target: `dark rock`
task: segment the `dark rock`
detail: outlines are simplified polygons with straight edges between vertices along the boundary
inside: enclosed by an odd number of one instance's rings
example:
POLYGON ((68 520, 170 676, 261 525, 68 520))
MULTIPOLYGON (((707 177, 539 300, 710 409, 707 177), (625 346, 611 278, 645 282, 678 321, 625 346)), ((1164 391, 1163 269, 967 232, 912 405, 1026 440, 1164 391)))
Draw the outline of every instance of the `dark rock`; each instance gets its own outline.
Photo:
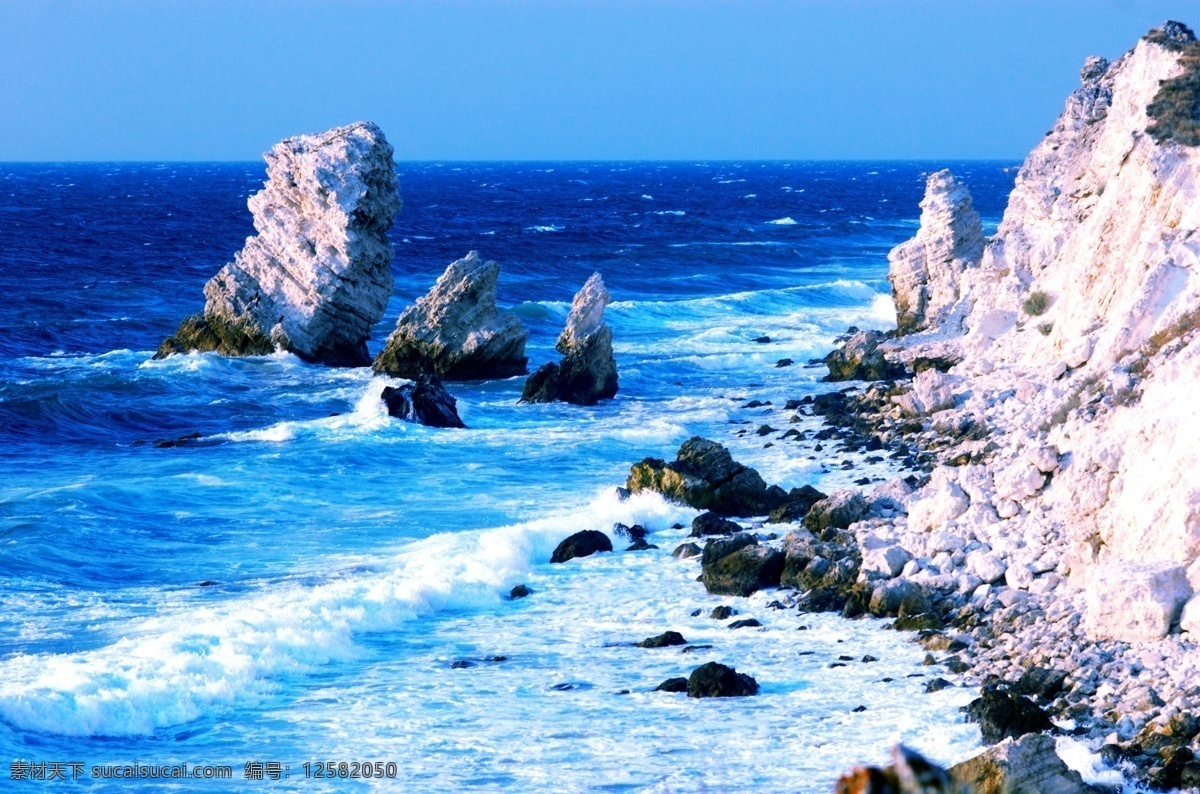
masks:
POLYGON ((851 336, 843 345, 826 356, 824 362, 829 369, 829 375, 822 380, 833 382, 853 380, 874 381, 898 377, 904 374, 903 366, 891 365, 877 345, 885 339, 884 333, 877 331, 859 331, 851 336))
POLYGON ((926 693, 933 693, 955 686, 951 682, 939 677, 931 680, 926 683, 925 690, 926 693))
POLYGON ((987 744, 995 744, 1008 737, 1019 738, 1027 734, 1053 730, 1053 725, 1045 712, 1031 701, 1020 695, 1015 696, 996 687, 984 685, 980 696, 964 708, 968 721, 980 723, 983 742, 987 744))
POLYGON ((699 667, 691 673, 687 683, 688 698, 753 696, 758 693, 759 687, 755 679, 748 675, 737 672, 734 668, 715 662, 709 662, 699 667))
POLYGON ((612 528, 614 533, 618 536, 635 542, 643 539, 647 536, 648 532, 645 527, 640 525, 628 526, 621 523, 615 523, 612 528))
POLYGON ((943 628, 944 623, 936 614, 930 613, 925 613, 921 614, 901 616, 896 619, 893 624, 893 628, 898 631, 915 631, 937 629, 943 628))
POLYGON ((703 644, 701 645, 690 645, 682 649, 681 653, 692 653, 696 651, 710 649, 714 646, 707 644, 703 644))
POLYGON ((600 276, 596 272, 575 297, 565 328, 555 347, 564 357, 560 363, 549 363, 539 368, 524 384, 521 401, 527 403, 542 403, 560 401, 583 405, 594 405, 600 400, 614 398, 618 389, 618 376, 612 345, 612 331, 603 319, 603 312, 611 298, 600 276))
POLYGON ((624 550, 628 552, 649 550, 658 549, 657 545, 649 543, 643 539, 638 539, 624 550))
POLYGON ((720 605, 713 609, 710 614, 710 618, 718 620, 725 620, 734 615, 738 614, 737 610, 727 605, 720 605))
MULTIPOLYGON (((947 771, 927 760, 917 753, 901 745, 895 745, 892 750, 892 764, 882 769, 874 767, 859 766, 844 774, 838 779, 835 788, 836 794, 965 794, 951 779, 947 771)), ((999 792, 988 792, 988 794, 1002 794, 999 792)))
POLYGON ((688 692, 688 679, 683 677, 674 677, 666 680, 657 686, 654 691, 660 691, 674 693, 683 693, 688 692))
POLYGON ((1035 697, 1044 703, 1052 702, 1063 690, 1067 675, 1066 671, 1037 667, 1029 667, 1011 688, 1013 693, 1035 697))
POLYGON ((768 523, 789 523, 803 520, 813 505, 827 498, 825 494, 809 485, 798 488, 794 488, 789 491, 785 502, 771 511, 769 516, 768 523))
POLYGON ((800 407, 802 403, 800 400, 790 399, 785 402, 784 410, 794 410, 800 407))
POLYGON ((381 395, 390 416, 432 427, 451 428, 466 428, 457 412, 456 400, 449 394, 436 377, 422 374, 417 376, 412 384, 407 384, 397 387, 388 386, 384 388, 381 395))
POLYGON ((784 501, 787 494, 777 486, 768 487, 756 471, 734 461, 728 450, 719 444, 699 437, 692 437, 681 446, 676 460, 668 463, 660 459, 647 458, 633 466, 626 484, 631 492, 650 490, 660 493, 675 501, 703 510, 709 510, 722 516, 765 515, 784 501))
POLYGON ((757 540, 750 538, 748 543, 744 539, 747 535, 737 535, 727 541, 709 541, 702 556, 702 571, 701 580, 710 594, 747 596, 761 589, 778 586, 785 559, 784 552, 769 547, 757 545, 757 540), (728 553, 721 553, 722 549, 731 549, 728 553))
POLYGON ((784 358, 778 360, 776 364, 776 368, 782 368, 790 366, 794 364, 793 360, 789 358, 784 358))
POLYGON ((218 582, 211 580, 204 580, 197 585, 200 587, 208 587, 215 586, 218 582))
POLYGON ((727 628, 732 629, 737 629, 751 627, 761 627, 762 625, 757 619, 751 618, 738 620, 729 624, 727 628))
POLYGON ((484 661, 490 663, 501 663, 507 661, 507 656, 503 655, 490 655, 485 657, 484 661))
POLYGON ((861 705, 853 709, 852 708, 852 713, 861 713, 868 710, 867 706, 861 705))
POLYGON ((594 530, 583 530, 572 535, 560 543, 553 553, 550 563, 561 563, 577 557, 586 557, 599 552, 613 552, 613 547, 609 538, 604 533, 594 530))
POLYGON ((450 665, 451 669, 468 669, 476 666, 475 662, 464 659, 454 661, 450 665))
POLYGON ((744 530, 739 524, 721 517, 711 511, 703 513, 695 518, 692 523, 691 537, 699 537, 715 535, 732 535, 744 530))
POLYGON ((830 527, 841 529, 845 529, 862 518, 866 513, 868 505, 861 493, 856 490, 841 490, 828 497, 813 504, 803 521, 805 527, 815 533, 830 527))
POLYGON ((864 655, 861 660, 864 663, 871 663, 879 661, 878 658, 871 655, 864 655))
POLYGON ((688 542, 680 545, 671 553, 674 558, 685 559, 700 555, 702 551, 700 547, 694 543, 688 542))
POLYGON ((657 648, 686 645, 688 643, 681 634, 675 631, 667 631, 659 635, 645 639, 638 643, 637 646, 643 648, 657 648))
POLYGON ((524 584, 518 584, 511 589, 509 596, 510 601, 531 596, 533 591, 524 584))
POLYGON ((755 431, 757 435, 761 436, 765 436, 777 431, 773 428, 767 424, 763 424, 755 431))
POLYGON ((760 344, 767 344, 772 342, 771 337, 763 335, 765 336, 759 336, 752 340, 753 341, 760 344))
POLYGON ((554 691, 558 691, 562 692, 575 690, 580 687, 574 683, 560 683, 551 686, 550 689, 554 691))

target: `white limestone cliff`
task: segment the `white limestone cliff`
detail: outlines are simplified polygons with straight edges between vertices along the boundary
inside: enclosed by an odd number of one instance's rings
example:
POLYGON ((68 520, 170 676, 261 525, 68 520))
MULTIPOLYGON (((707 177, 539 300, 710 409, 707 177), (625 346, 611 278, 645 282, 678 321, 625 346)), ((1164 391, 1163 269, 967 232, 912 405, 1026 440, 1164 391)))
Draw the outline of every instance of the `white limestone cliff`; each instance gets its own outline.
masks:
POLYGON ((372 326, 382 317, 392 290, 392 248, 386 235, 401 205, 392 149, 379 127, 362 121, 315 135, 303 135, 281 141, 265 154, 268 178, 263 189, 248 200, 257 234, 205 286, 206 305, 202 314, 186 319, 174 336, 163 343, 158 356, 193 350, 214 350, 229 355, 255 355, 283 348, 311 361, 337 365, 364 365, 370 362, 365 345, 372 326))

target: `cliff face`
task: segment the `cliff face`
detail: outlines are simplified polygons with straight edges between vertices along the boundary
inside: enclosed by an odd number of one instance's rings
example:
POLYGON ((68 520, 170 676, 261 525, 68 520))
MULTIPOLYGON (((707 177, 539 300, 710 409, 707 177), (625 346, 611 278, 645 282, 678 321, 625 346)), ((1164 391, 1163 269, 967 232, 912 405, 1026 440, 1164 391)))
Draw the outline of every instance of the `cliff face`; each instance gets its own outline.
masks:
MULTIPOLYGON (((944 425, 968 419, 990 432, 967 451, 968 465, 941 466, 910 506, 911 543, 938 545, 922 532, 952 533, 1013 572, 1008 581, 1019 589, 1051 592, 1068 577, 1073 588, 1107 580, 1091 569, 1126 563, 1166 563, 1188 570, 1191 588, 1200 588, 1200 422, 1195 417, 1194 396, 1200 381, 1200 149, 1147 129, 1165 86, 1180 84, 1197 65, 1195 37, 1181 25, 1171 23, 1151 33, 1117 61, 1089 58, 1060 118, 1022 166, 998 232, 987 244, 976 267, 965 256, 957 266, 958 302, 924 330, 887 344, 889 355, 912 361, 917 356, 938 356, 961 362, 946 376, 956 404, 937 419, 944 425)), ((898 304, 905 298, 918 237, 892 254, 898 304)), ((1122 630, 1126 639, 1149 638, 1159 628, 1122 630)), ((1174 594, 1166 608, 1177 615, 1180 595, 1174 594)), ((1092 620, 1092 633, 1103 636, 1106 629, 1092 620)))
POLYGON ((394 283, 391 270, 392 250, 387 235, 401 204, 391 148, 379 127, 369 123, 357 123, 318 134, 284 139, 265 155, 268 179, 263 189, 248 199, 257 233, 205 286, 206 305, 202 314, 184 320, 177 332, 160 346, 159 357, 192 350, 212 350, 229 355, 258 355, 282 348, 311 361, 337 365, 364 365, 370 362, 365 345, 372 326, 382 317, 394 283))

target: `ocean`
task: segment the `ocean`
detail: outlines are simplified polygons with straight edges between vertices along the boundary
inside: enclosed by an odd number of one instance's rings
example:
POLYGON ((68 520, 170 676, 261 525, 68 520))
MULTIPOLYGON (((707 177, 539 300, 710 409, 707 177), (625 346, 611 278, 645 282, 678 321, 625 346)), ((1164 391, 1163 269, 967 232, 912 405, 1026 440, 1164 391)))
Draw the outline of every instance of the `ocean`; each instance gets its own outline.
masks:
MULTIPOLYGON (((245 201, 265 178, 262 164, 0 164, 0 722, 0 758, 27 763, 130 764, 230 765, 234 781, 175 780, 176 789, 212 791, 242 787, 247 763, 278 764, 271 790, 726 791, 826 791, 851 763, 883 761, 896 740, 948 763, 979 749, 979 732, 957 712, 972 696, 960 686, 926 695, 925 650, 878 622, 771 609, 771 592, 740 600, 705 595, 697 561, 670 557, 696 512, 647 494, 617 498, 631 464, 646 456, 669 457, 692 434, 718 440, 771 483, 832 489, 896 475, 890 462, 845 469, 837 452, 738 431, 787 422, 782 402, 827 390, 810 360, 825 355, 845 328, 894 326, 885 254, 916 231, 926 173, 948 166, 969 185, 989 234, 998 222, 1015 174, 1014 162, 720 163, 398 163, 404 205, 393 230, 395 294, 370 343, 375 354, 403 308, 427 291, 448 263, 474 249, 502 266, 497 298, 529 328, 530 371, 550 359, 574 292, 597 270, 614 296, 608 311, 621 382, 618 398, 595 407, 517 404, 523 379, 449 385, 469 430, 437 430, 389 419, 378 396, 389 381, 363 369, 325 369, 283 353, 239 360, 203 353, 152 361, 157 344, 203 304, 202 287, 253 231, 245 201), (700 701, 653 691, 660 682, 711 660, 729 663, 761 683, 758 697, 700 701), (657 551, 615 553, 549 566, 556 543, 581 528, 609 531, 615 522, 646 525, 657 551), (671 629, 707 650, 645 649, 621 645, 671 629), (725 603, 764 626, 733 631, 707 614, 725 603), (314 778, 331 768, 368 762, 372 778, 314 778), (535 592, 521 601, 503 597, 521 582, 535 592)), ((158 790, 160 783, 95 778, 88 790, 158 790)))

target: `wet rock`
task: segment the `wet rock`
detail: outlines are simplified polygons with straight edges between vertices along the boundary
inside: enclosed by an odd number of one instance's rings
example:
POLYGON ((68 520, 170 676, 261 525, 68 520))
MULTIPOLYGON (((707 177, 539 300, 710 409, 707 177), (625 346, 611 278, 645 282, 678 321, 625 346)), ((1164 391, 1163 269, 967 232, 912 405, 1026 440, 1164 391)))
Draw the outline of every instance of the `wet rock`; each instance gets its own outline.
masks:
POLYGON ((790 366, 794 364, 793 360, 789 358, 779 359, 776 363, 776 368, 784 368, 790 366))
POLYGON ((1019 679, 1011 688, 1012 693, 1035 697, 1043 703, 1048 703, 1054 700, 1063 690, 1068 673, 1062 670, 1057 670, 1040 667, 1030 667, 1023 673, 1019 679))
POLYGON ((659 549, 657 545, 648 543, 645 539, 639 538, 624 550, 630 552, 650 550, 659 549))
POLYGON ((701 580, 710 594, 735 595, 745 597, 761 589, 778 586, 784 565, 785 556, 783 552, 766 546, 760 546, 753 537, 743 534, 724 541, 710 541, 703 552, 701 580))
POLYGON ((718 620, 725 620, 734 615, 738 614, 737 610, 727 605, 720 605, 713 609, 710 614, 710 618, 718 620))
POLYGON ((931 680, 926 683, 925 690, 926 693, 934 693, 949 688, 953 688, 954 684, 940 677, 931 680))
POLYGON ((561 362, 544 364, 525 383, 521 400, 527 403, 542 403, 560 401, 581 405, 593 405, 602 400, 614 397, 618 389, 618 375, 612 347, 612 331, 603 319, 603 313, 611 298, 599 273, 595 273, 575 296, 565 327, 555 347, 564 357, 561 362))
POLYGON ((1092 794, 1095 790, 1084 783, 1079 773, 1069 769, 1056 753, 1054 738, 1040 733, 1030 733, 1010 743, 999 744, 972 758, 950 768, 949 773, 953 780, 974 794, 1007 794, 1019 792, 1036 792, 1040 794, 1092 794))
POLYGON ((691 537, 699 537, 717 535, 731 535, 742 531, 743 527, 732 521, 725 519, 710 511, 697 516, 693 521, 691 537))
POLYGON ((265 156, 268 181, 248 201, 257 234, 204 287, 206 302, 202 313, 185 319, 174 335, 163 342, 155 358, 197 350, 237 356, 270 354, 280 347, 306 360, 337 366, 360 366, 370 363, 366 345, 372 326, 383 316, 393 285, 391 245, 387 235, 401 204, 391 148, 379 127, 362 121, 319 134, 289 138, 275 145, 265 156))
POLYGON ((727 628, 734 629, 761 627, 762 625, 757 619, 751 618, 738 620, 729 624, 727 628))
POLYGON ((1053 726, 1047 714, 1035 704, 1023 696, 1010 694, 994 686, 984 686, 981 690, 981 695, 964 708, 968 721, 980 723, 983 743, 994 744, 1008 737, 1019 738, 1027 734, 1053 730, 1053 726))
POLYGON ((680 677, 674 677, 666 680, 659 684, 654 691, 660 691, 674 693, 684 693, 688 691, 688 678, 680 677))
POLYGON ((788 493, 785 502, 771 511, 769 515, 768 523, 788 523, 802 521, 813 505, 822 500, 828 496, 808 484, 800 488, 793 488, 788 493))
POLYGON ((778 485, 768 488, 757 471, 734 461, 728 450, 720 444, 694 436, 681 446, 675 461, 665 463, 662 459, 647 458, 632 467, 626 486, 632 493, 648 490, 658 492, 673 500, 698 509, 708 510, 720 516, 747 516, 767 514, 785 500, 786 494, 778 485))
POLYGON ((822 380, 832 382, 853 380, 874 381, 898 377, 903 374, 903 367, 891 364, 885 358, 883 352, 878 347, 885 338, 884 333, 877 331, 859 331, 851 336, 844 344, 827 355, 824 361, 830 373, 822 380))
POLYGON ((901 745, 895 745, 892 750, 892 764, 884 768, 860 766, 841 776, 835 786, 835 794, 964 794, 953 781, 946 770, 930 762, 919 754, 901 745))
POLYGON ((641 525, 637 524, 632 526, 628 526, 622 523, 615 523, 612 528, 614 533, 619 537, 635 542, 645 539, 648 534, 648 530, 641 525))
POLYGON ((457 412, 457 402, 447 391, 437 378, 429 375, 418 375, 412 383, 402 385, 398 387, 388 386, 383 389, 381 396, 390 416, 432 427, 447 428, 466 428, 457 412))
POLYGON ((518 584, 512 588, 509 594, 509 600, 515 600, 527 597, 532 595, 533 591, 524 584, 518 584))
POLYGON ((562 563, 578 557, 586 557, 599 552, 613 552, 613 547, 609 538, 603 533, 596 530, 583 530, 568 537, 557 546, 551 558, 550 563, 562 563))
POLYGON ((839 490, 829 497, 813 504, 804 519, 804 526, 814 533, 818 533, 829 527, 844 529, 864 516, 868 507, 866 500, 858 490, 839 490))
POLYGON ((476 663, 470 660, 461 659, 455 661, 450 664, 451 669, 467 669, 476 667, 476 663))
POLYGON ((462 381, 509 377, 527 373, 525 347, 528 334, 515 313, 499 311, 496 304, 496 289, 500 268, 496 262, 483 260, 475 251, 450 264, 429 292, 401 314, 395 329, 372 365, 376 372, 410 379, 426 372, 445 380, 462 381))
POLYGON ((637 646, 643 648, 658 648, 687 645, 687 642, 679 632, 673 631, 667 631, 659 635, 645 639, 638 643, 637 646))
POLYGON ((739 673, 733 668, 716 662, 709 662, 699 667, 691 673, 687 685, 688 697, 694 698, 717 697, 735 697, 756 695, 760 687, 751 675, 739 673))
POLYGON ((695 543, 688 542, 680 545, 671 553, 674 558, 685 559, 700 555, 702 552, 701 548, 695 543))

